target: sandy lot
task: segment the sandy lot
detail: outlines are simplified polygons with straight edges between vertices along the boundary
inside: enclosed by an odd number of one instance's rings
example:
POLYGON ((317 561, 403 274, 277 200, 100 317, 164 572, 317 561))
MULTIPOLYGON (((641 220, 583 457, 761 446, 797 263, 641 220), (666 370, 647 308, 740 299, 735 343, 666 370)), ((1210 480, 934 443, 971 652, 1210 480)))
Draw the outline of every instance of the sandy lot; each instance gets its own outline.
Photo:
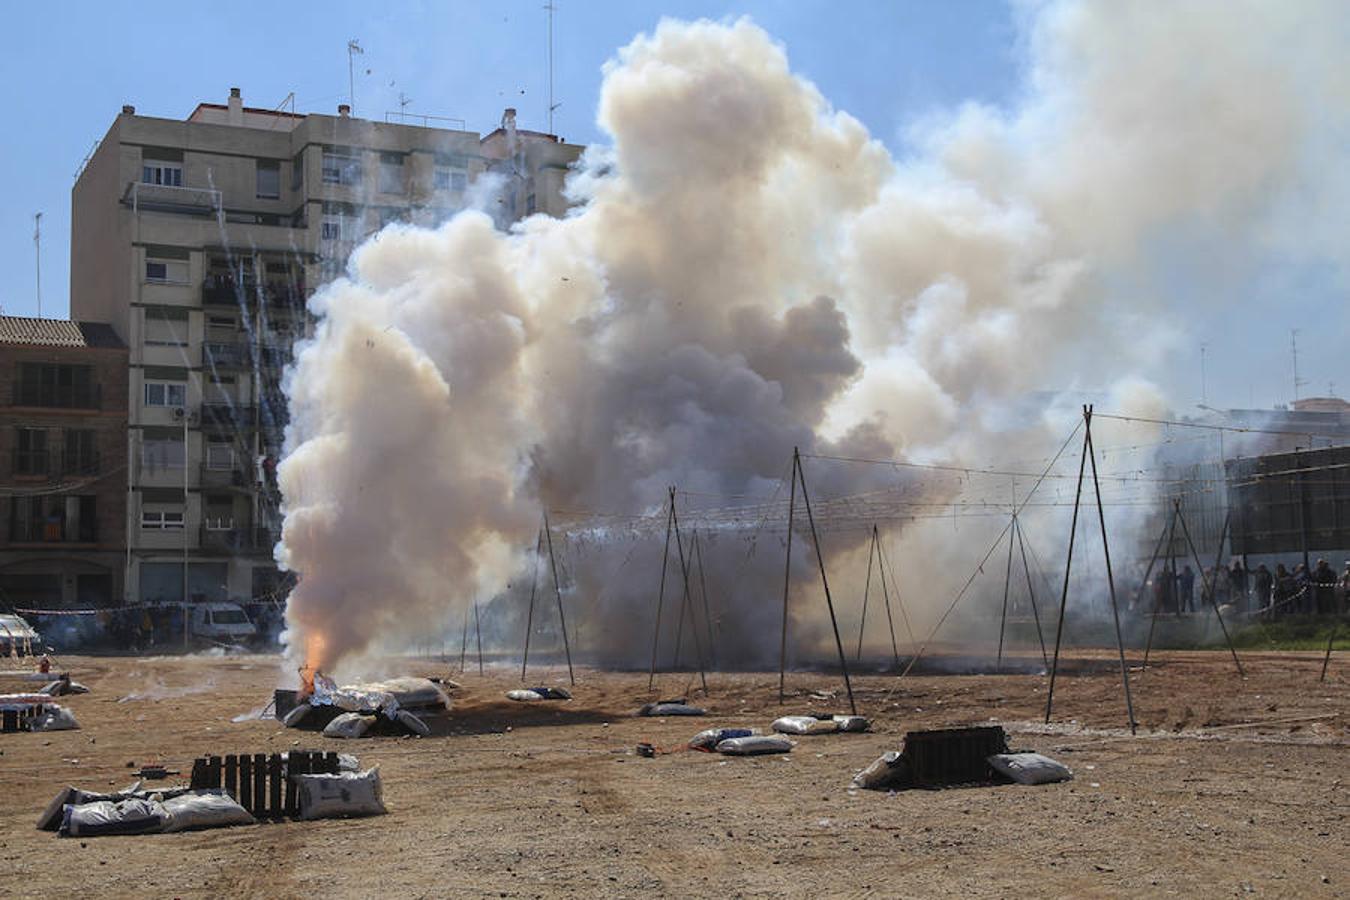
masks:
MULTIPOLYGON (((1242 681, 1222 653, 1165 653, 1134 681, 1140 736, 1126 733, 1118 673, 1105 666, 1063 678, 1056 685, 1056 725, 1040 724, 1048 678, 1035 675, 868 676, 855 680, 860 711, 875 718, 872 734, 803 737, 789 756, 739 760, 688 751, 646 759, 631 754, 639 740, 671 748, 713 724, 766 726, 778 713, 846 707, 840 682, 821 674, 790 673, 788 705, 777 705, 777 674, 711 675, 707 719, 636 720, 633 709, 649 699, 646 674, 579 671, 573 702, 527 706, 500 699, 520 679, 506 666, 463 675, 446 735, 343 742, 283 729, 274 721, 230 721, 263 705, 277 679, 277 658, 73 658, 62 661, 93 693, 69 698, 83 731, 0 736, 2 895, 523 897, 590 896, 1203 896, 1350 896, 1350 692, 1350 664, 1342 656, 1319 686, 1315 654, 1245 654, 1249 675, 1242 681), (196 833, 76 840, 34 830, 34 820, 47 801, 66 783, 95 789, 128 783, 128 765, 159 762, 188 771, 196 754, 287 750, 298 742, 306 748, 343 750, 381 767, 389 815, 373 819, 276 824, 196 833), (1076 770, 1074 782, 1045 787, 986 787, 894 793, 849 792, 850 776, 915 728, 985 723, 1004 724, 1014 745, 1054 755, 1076 770), (809 697, 811 690, 839 691, 834 704, 809 697)), ((412 658, 398 667, 410 673, 450 675, 448 665, 412 658)), ((685 694, 688 676, 667 674, 657 683, 660 697, 685 694)), ((531 682, 565 683, 565 671, 549 669, 531 682)))

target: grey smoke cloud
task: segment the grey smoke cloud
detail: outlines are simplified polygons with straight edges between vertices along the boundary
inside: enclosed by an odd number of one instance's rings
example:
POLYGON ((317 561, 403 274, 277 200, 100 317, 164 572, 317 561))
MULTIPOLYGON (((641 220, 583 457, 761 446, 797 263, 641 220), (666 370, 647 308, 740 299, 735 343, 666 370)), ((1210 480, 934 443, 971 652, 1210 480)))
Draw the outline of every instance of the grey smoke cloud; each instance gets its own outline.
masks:
MULTIPOLYGON (((1350 121, 1342 17, 1335 4, 1191 4, 1163 9, 1136 4, 1052 3, 1027 9, 1028 73, 1024 100, 1012 111, 969 106, 915 127, 913 156, 898 159, 790 68, 786 50, 751 22, 664 22, 606 64, 598 116, 611 144, 590 150, 569 188, 579 206, 564 220, 534 217, 504 235, 480 212, 464 212, 435 230, 392 225, 354 253, 349 273, 311 301, 321 323, 291 372, 289 454, 278 470, 287 510, 279 560, 302 576, 289 604, 287 642, 296 658, 317 634, 325 666, 459 622, 465 603, 521 588, 542 509, 628 515, 659 511, 668 484, 727 505, 776 492, 792 451, 956 461, 1049 455, 1077 413, 1068 403, 1009 424, 1007 405, 1046 387, 1110 389, 1116 410, 1159 414, 1165 399, 1147 377, 1169 342, 1169 326, 1155 317, 1172 301, 1152 290, 1150 247, 1170 229, 1222 234, 1244 246, 1273 247, 1331 143, 1350 121), (1291 64, 1272 47, 1272 34, 1309 50, 1291 64)), ((567 598, 594 658, 633 663, 646 655, 660 535, 607 540, 595 529, 571 550, 567 598)), ((782 577, 780 539, 768 533, 751 554, 745 534, 710 537, 723 646, 752 659, 776 655, 776 605, 782 577)), ((941 531, 923 524, 904 530, 895 562, 926 573, 933 590, 917 600, 916 629, 929 621, 963 554, 941 531)), ((891 470, 812 464, 813 492, 821 498, 883 490, 939 499, 960 488, 922 485, 891 470)), ((867 532, 831 534, 828 551, 860 579, 867 532)), ((801 601, 793 631, 806 645, 820 637, 818 610, 801 601)), ((801 579, 815 567, 809 552, 794 554, 801 579)), ((1344 248, 1319 238, 1335 262, 1344 263, 1344 248)))

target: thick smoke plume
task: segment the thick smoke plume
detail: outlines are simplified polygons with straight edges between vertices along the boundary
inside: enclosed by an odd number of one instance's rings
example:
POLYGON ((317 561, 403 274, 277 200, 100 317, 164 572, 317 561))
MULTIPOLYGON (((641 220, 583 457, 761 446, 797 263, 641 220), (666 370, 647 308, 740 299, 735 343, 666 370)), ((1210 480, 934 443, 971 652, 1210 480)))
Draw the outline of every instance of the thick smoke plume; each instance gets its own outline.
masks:
MULTIPOLYGON (((793 445, 806 453, 964 463, 1047 457, 1071 427, 1075 406, 1026 400, 1045 389, 1099 391, 1114 410, 1162 413, 1165 397, 1148 379, 1175 340, 1177 299, 1160 296, 1161 274, 1179 243, 1226 248, 1217 266, 1267 254, 1345 261, 1329 226, 1346 199, 1345 177, 1323 174, 1343 152, 1350 101, 1344 9, 1337 4, 1193 3, 1178 4, 1054 3, 1025 11, 1027 69, 1022 97, 1011 111, 974 105, 921 122, 907 137, 912 154, 900 159, 790 69, 786 50, 752 22, 667 22, 628 45, 605 67, 598 117, 610 143, 590 150, 569 184, 578 206, 565 220, 534 216, 504 235, 483 212, 466 211, 432 231, 392 225, 355 252, 349 273, 311 301, 320 325, 290 374, 290 451, 279 472, 287 512, 279 560, 301 576, 287 611, 291 654, 325 666, 457 626, 467 604, 509 591, 512 608, 524 601, 542 508, 589 524, 562 540, 564 580, 584 651, 610 662, 634 662, 648 652, 661 528, 624 532, 625 515, 660 514, 668 484, 713 507, 781 496, 793 445), (1309 236, 1291 241, 1293 221, 1309 236)), ((757 551, 713 533, 705 546, 723 651, 751 661, 776 655, 782 525, 757 551)), ((1002 524, 952 540, 921 526, 895 537, 909 571, 922 571, 931 592, 912 601, 921 627, 1002 524)), ((809 461, 813 490, 821 499, 888 489, 919 500, 959 489, 922 487, 884 468, 809 461)), ((861 522, 856 533, 833 533, 830 553, 856 562, 867 546, 861 522)), ((821 637, 814 594, 794 611, 803 641, 821 637)), ((795 555, 803 581, 815 563, 805 547, 795 555)))

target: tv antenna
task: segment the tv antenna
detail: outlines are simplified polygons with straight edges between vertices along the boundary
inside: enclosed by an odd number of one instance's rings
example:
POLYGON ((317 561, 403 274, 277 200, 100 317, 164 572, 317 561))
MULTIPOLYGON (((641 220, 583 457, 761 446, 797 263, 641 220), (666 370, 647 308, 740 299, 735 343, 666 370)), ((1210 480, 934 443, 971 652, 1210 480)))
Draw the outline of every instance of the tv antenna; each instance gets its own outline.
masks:
POLYGON ((562 104, 554 100, 554 66, 553 43, 553 31, 554 13, 558 7, 551 0, 547 1, 542 8, 547 11, 548 31, 547 59, 548 69, 548 99, 547 122, 548 133, 554 136, 554 113, 562 104))
POLYGON ((347 48, 349 59, 349 99, 352 115, 355 116, 356 106, 354 96, 354 64, 353 60, 355 55, 363 55, 364 51, 359 44, 359 39, 350 39, 347 44, 347 48))
POLYGON ((400 119, 404 118, 406 114, 406 107, 412 103, 412 99, 407 97, 401 90, 398 96, 398 101, 400 109, 400 119))
POLYGON ((1298 364, 1297 335, 1300 329, 1291 329, 1291 351, 1293 374, 1293 398, 1296 403, 1299 399, 1299 392, 1301 387, 1305 386, 1308 382, 1300 378, 1298 372, 1298 364))
POLYGON ((34 214, 35 229, 33 238, 35 246, 35 263, 36 285, 37 317, 42 318, 41 280, 40 251, 40 242, 41 238, 40 223, 43 212, 38 212, 34 214))

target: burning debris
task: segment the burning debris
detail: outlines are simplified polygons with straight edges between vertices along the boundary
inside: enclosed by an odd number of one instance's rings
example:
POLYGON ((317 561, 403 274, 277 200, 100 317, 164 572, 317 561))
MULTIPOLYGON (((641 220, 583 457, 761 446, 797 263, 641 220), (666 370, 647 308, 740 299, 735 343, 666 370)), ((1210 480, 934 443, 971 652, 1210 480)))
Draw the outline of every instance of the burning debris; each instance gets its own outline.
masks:
POLYGON ((297 691, 278 689, 274 694, 276 715, 287 727, 321 729, 330 737, 360 737, 382 726, 399 733, 408 732, 424 737, 432 732, 423 717, 445 713, 452 707, 450 698, 440 685, 428 678, 406 677, 340 686, 315 668, 307 667, 301 670, 301 689, 297 691))

